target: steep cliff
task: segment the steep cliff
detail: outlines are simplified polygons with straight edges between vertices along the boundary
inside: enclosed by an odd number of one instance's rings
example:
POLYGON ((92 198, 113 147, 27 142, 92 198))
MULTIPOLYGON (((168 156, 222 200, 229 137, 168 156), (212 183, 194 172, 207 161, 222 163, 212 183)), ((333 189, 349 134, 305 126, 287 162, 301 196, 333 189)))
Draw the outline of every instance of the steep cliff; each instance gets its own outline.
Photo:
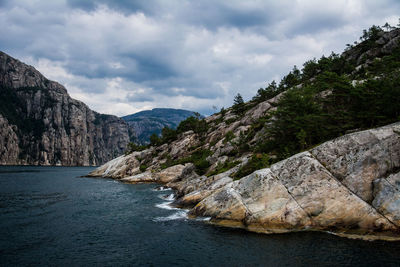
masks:
POLYGON ((239 227, 258 232, 271 233, 311 230, 331 232, 342 235, 384 239, 400 239, 400 189, 399 185, 400 155, 400 69, 400 29, 388 32, 370 30, 371 37, 340 55, 333 55, 305 63, 302 71, 295 69, 283 78, 278 87, 274 82, 265 89, 261 89, 252 101, 239 104, 201 120, 192 119, 181 122, 176 132, 162 137, 157 145, 116 158, 93 171, 88 175, 114 178, 126 183, 154 182, 163 184, 176 190, 175 206, 189 208, 192 215, 210 217, 212 222, 233 227, 239 227))
POLYGON ((123 153, 129 140, 129 127, 123 120, 115 116, 100 114, 89 109, 85 104, 70 97, 64 87, 56 82, 48 80, 35 69, 15 59, 0 51, 0 164, 62 165, 66 166, 83 165, 99 165, 123 153))

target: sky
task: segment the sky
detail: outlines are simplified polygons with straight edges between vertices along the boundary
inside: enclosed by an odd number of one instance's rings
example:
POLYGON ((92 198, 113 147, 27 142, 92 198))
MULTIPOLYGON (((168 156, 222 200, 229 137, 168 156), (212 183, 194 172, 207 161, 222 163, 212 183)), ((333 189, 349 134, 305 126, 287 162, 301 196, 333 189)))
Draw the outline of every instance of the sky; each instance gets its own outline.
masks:
POLYGON ((30 0, 14 1, 0 0, 0 50, 36 68, 49 79, 57 81, 65 86, 72 97, 84 102, 95 111, 122 116, 148 109, 166 107, 192 110, 208 115, 232 105, 234 96, 239 92, 245 100, 250 100, 260 87, 264 88, 273 80, 278 81, 292 69, 294 65, 300 68, 305 61, 325 55, 342 52, 347 44, 358 40, 364 30, 373 25, 382 25, 387 22, 394 26, 399 23, 400 0, 337 0, 333 1, 313 0, 272 0, 254 1, 232 0, 227 1, 209 0, 168 0, 119 1, 59 0, 46 1, 30 0))

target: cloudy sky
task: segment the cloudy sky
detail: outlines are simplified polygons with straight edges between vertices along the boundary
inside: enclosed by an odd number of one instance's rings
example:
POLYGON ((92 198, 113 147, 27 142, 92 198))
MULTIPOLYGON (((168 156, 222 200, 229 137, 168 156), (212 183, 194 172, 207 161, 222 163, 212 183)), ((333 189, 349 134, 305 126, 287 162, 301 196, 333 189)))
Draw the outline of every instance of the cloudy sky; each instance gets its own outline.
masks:
POLYGON ((66 0, 38 1, 34 0, 16 1, 0 0, 0 50, 33 66, 50 79, 58 81, 66 87, 72 97, 83 101, 96 111, 121 116, 156 107, 171 107, 193 110, 207 115, 214 112, 213 106, 218 108, 231 106, 234 94, 241 93, 246 101, 252 98, 258 89, 274 79, 278 81, 295 65, 301 67, 304 61, 334 52, 341 53, 347 43, 352 43, 371 25, 383 25, 386 21, 395 26, 399 23, 400 0, 337 0, 333 1, 311 0, 227 1, 208 0, 196 1, 175 0, 112 1, 66 0))

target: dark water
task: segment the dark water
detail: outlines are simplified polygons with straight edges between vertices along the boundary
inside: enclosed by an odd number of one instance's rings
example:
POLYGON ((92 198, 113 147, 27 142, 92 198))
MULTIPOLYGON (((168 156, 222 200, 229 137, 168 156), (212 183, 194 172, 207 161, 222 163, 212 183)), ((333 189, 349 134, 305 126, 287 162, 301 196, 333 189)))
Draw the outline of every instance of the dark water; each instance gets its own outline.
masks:
POLYGON ((154 191, 155 185, 129 185, 106 179, 82 178, 77 177, 88 173, 92 168, 36 167, 0 167, 0 266, 17 265, 67 265, 78 266, 99 265, 116 266, 120 265, 161 266, 172 265, 193 266, 333 266, 343 265, 364 266, 395 266, 400 264, 400 242, 367 241, 351 240, 321 233, 303 233, 272 235, 263 235, 209 225, 202 221, 185 219, 185 211, 163 209, 164 205, 155 206, 166 202, 159 195, 168 196, 172 191, 154 191))

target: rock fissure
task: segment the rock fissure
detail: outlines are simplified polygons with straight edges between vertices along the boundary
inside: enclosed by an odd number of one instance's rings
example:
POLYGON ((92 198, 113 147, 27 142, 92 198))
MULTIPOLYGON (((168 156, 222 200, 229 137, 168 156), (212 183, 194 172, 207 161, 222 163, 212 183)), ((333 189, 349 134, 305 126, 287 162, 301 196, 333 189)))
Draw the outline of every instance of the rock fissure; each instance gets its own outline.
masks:
POLYGON ((350 192, 357 198, 361 201, 363 202, 370 207, 378 214, 384 218, 393 226, 398 229, 400 229, 398 225, 388 218, 374 207, 374 206, 367 202, 359 196, 349 188, 333 175, 322 163, 311 153, 309 154, 318 162, 319 162, 324 169, 339 183, 350 192))
MULTIPOLYGON (((388 177, 391 175, 387 176, 380 179, 383 179, 395 190, 400 193, 400 188, 395 184, 388 179, 388 177)), ((393 172, 395 173, 391 173, 394 174, 399 174, 399 172, 393 172)))
POLYGON ((247 217, 252 215, 252 213, 249 208, 243 200, 241 194, 235 190, 232 186, 230 190, 233 191, 230 193, 234 193, 234 194, 236 198, 245 209, 245 216, 242 221, 245 226, 246 224, 246 219, 247 217))
POLYGON ((308 213, 297 200, 281 180, 277 178, 277 176, 272 173, 274 172, 271 172, 272 176, 285 188, 288 194, 298 206, 308 217, 311 223, 313 224, 313 219, 311 215, 311 214, 308 213))

